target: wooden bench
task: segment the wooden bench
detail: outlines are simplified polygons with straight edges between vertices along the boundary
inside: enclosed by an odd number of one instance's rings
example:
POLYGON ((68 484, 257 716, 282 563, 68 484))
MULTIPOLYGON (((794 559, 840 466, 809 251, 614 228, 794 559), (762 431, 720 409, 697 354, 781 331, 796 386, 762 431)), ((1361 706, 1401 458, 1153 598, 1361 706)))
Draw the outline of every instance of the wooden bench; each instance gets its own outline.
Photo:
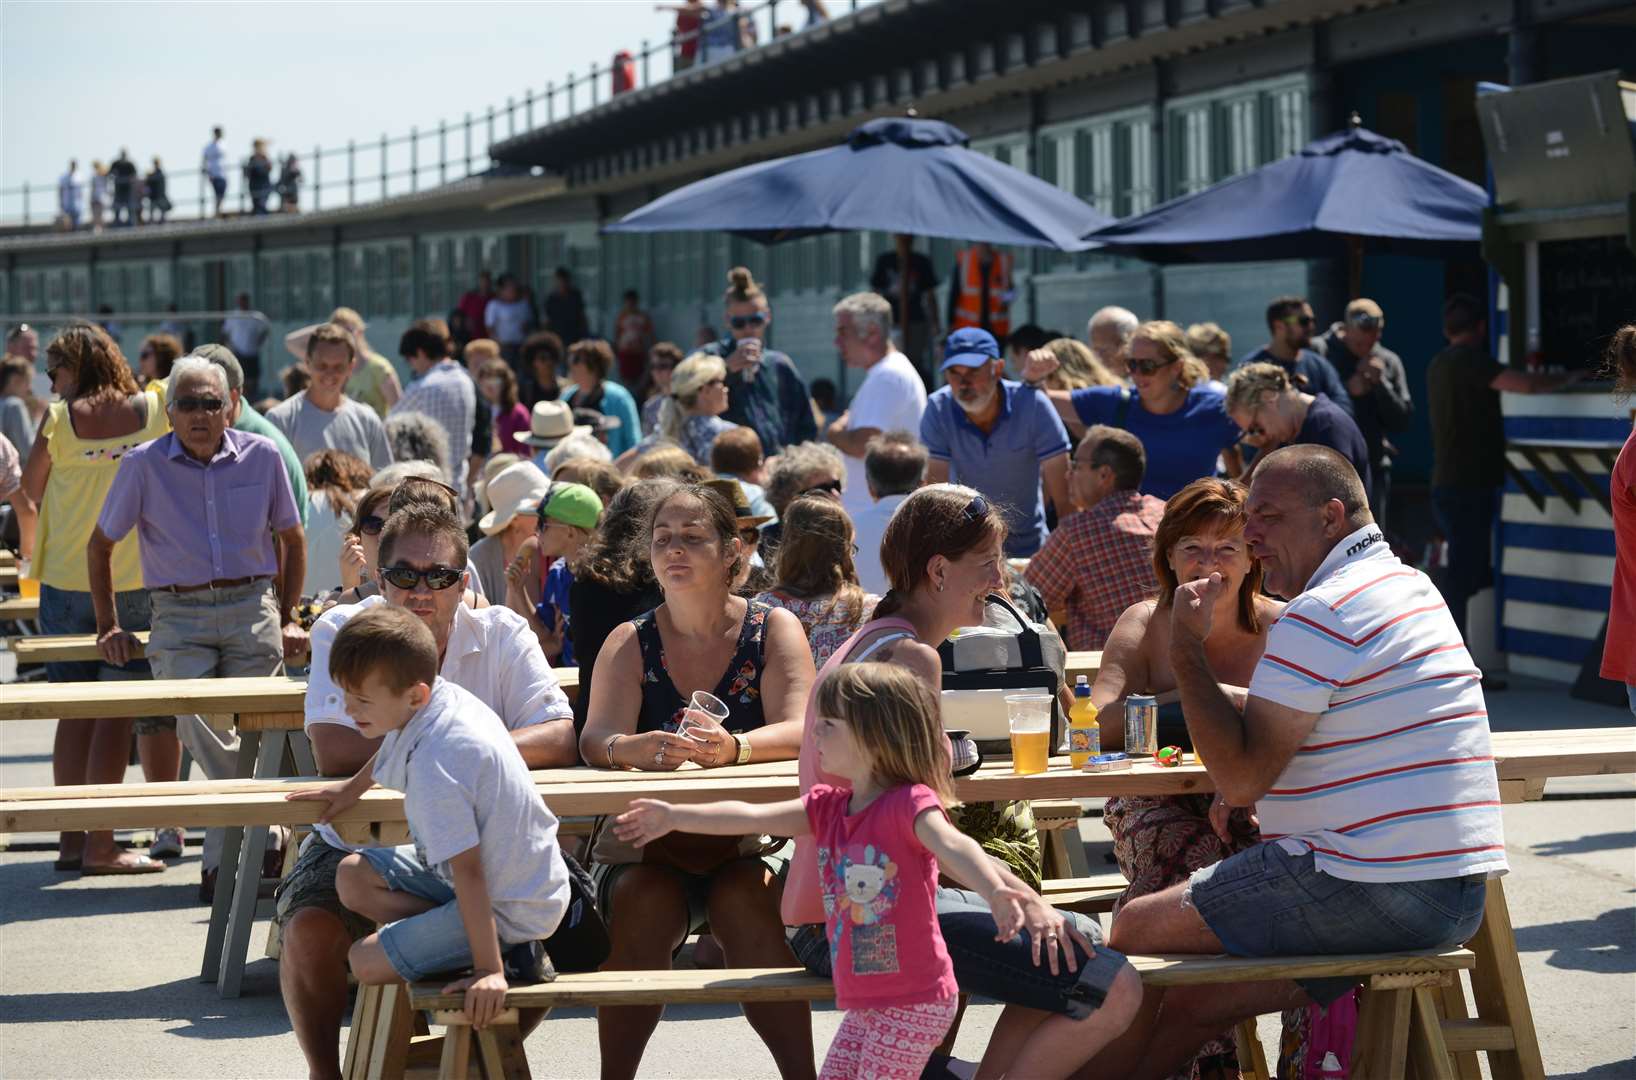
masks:
POLYGON ((35 622, 39 616, 39 599, 35 597, 8 597, 0 601, 0 622, 35 622))
MULTIPOLYGON (((518 1025, 519 1011, 571 1007, 813 1001, 833 1000, 834 984, 798 968, 720 970, 618 971, 560 975, 554 982, 510 991, 499 1021, 479 1033, 472 1031, 462 1010, 463 997, 441 993, 443 982, 362 988, 349 1035, 343 1070, 351 1080, 372 1080, 400 1076, 413 1061, 426 1062, 436 1053, 442 1078, 467 1077, 474 1049, 487 1077, 527 1078, 530 1073, 518 1025), (416 1039, 416 1015, 420 1013, 447 1032, 440 1044, 434 1035, 416 1039)), ((1129 961, 1148 986, 1176 986, 1247 982, 1258 980, 1355 976, 1368 986, 1354 1059, 1355 1076, 1386 1080, 1404 1076, 1411 1059, 1424 1080, 1454 1076, 1435 992, 1449 985, 1460 970, 1473 968, 1475 957, 1464 949, 1395 955, 1248 959, 1219 956, 1131 956, 1129 961)))

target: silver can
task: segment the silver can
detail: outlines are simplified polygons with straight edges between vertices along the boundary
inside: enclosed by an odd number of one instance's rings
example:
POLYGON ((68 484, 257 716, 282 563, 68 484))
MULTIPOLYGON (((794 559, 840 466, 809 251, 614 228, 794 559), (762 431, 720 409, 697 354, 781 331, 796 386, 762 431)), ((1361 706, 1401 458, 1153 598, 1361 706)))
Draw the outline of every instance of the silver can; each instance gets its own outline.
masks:
POLYGON ((1156 755, 1157 747, 1158 706, 1155 696, 1131 694, 1127 697, 1125 709, 1125 752, 1132 756, 1151 756, 1156 755))

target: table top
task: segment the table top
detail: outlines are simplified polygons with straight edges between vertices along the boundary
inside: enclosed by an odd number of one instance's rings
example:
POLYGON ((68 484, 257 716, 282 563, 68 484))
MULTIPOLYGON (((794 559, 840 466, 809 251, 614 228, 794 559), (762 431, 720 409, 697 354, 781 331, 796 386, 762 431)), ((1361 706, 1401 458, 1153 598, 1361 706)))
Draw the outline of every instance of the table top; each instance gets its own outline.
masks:
POLYGON ((0 621, 31 621, 37 619, 39 614, 39 600, 35 597, 24 598, 20 597, 8 597, 0 601, 0 621))
MULTIPOLYGON (((14 637, 9 640, 9 647, 17 655, 19 663, 36 663, 100 660, 95 634, 69 634, 65 635, 34 635, 14 637)), ((133 633, 142 647, 138 651, 139 656, 143 656, 151 632, 143 630, 133 633)))
MULTIPOLYGON (((83 787, 66 797, 65 788, 0 789, 0 833, 115 827, 311 824, 322 804, 285 801, 286 793, 331 781, 312 777, 83 787)), ((680 802, 701 802, 729 798, 761 803, 796 797, 798 790, 796 763, 788 760, 708 770, 691 767, 667 773, 579 768, 539 770, 530 774, 542 798, 561 817, 593 816, 623 810, 632 798, 649 795, 680 802)), ((1145 794, 1201 794, 1213 790, 1206 770, 1197 764, 1166 768, 1142 760, 1127 772, 1088 774, 1072 769, 1065 757, 1057 757, 1044 774, 1016 776, 1008 762, 986 763, 975 775, 957 781, 958 796, 969 801, 1084 798, 1145 794)), ((1496 771, 1502 781, 1533 780, 1554 776, 1636 773, 1636 728, 1612 728, 1495 734, 1496 771)), ((338 824, 356 826, 403 821, 402 794, 377 788, 336 819, 338 824)))

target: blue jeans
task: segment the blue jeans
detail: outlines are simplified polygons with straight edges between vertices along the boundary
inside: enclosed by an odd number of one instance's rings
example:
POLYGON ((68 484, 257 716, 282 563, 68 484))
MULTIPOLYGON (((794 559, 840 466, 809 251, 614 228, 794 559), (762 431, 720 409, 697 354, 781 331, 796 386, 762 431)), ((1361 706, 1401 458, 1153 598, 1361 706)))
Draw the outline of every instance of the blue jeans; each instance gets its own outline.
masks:
MULTIPOLYGON (((1365 882, 1342 879, 1315 869, 1313 853, 1291 854, 1278 840, 1262 843, 1194 872, 1187 888, 1188 899, 1230 955, 1249 957, 1372 954, 1455 947, 1471 939, 1482 922, 1486 894, 1486 878, 1473 876, 1402 882, 1365 882)), ((1357 983, 1355 978, 1298 980, 1314 1001, 1325 1007, 1357 983)))
MULTIPOLYGON (((42 583, 40 594, 40 627, 45 634, 96 634, 97 624, 90 592, 60 589, 42 583)), ((109 664, 103 661, 53 661, 46 665, 47 679, 52 682, 112 681, 151 678, 149 660, 136 658, 122 666, 109 664)), ((116 611, 122 630, 133 631, 149 629, 151 617, 150 594, 143 589, 115 593, 116 611)))
MULTIPOLYGON (((995 941, 996 926, 987 902, 976 892, 939 887, 936 896, 938 922, 961 992, 1082 1020, 1100 1007, 1119 972, 1128 963, 1123 955, 1101 945, 1101 929, 1094 919, 1078 913, 1062 913, 1085 938, 1098 946, 1093 957, 1074 945, 1077 972, 1069 972, 1064 964, 1055 975, 1045 961, 1036 967, 1027 930, 1008 942, 995 941)), ((824 977, 831 977, 830 952, 822 924, 799 927, 791 938, 791 947, 808 971, 824 977)))
POLYGON ((1467 632, 1467 604, 1472 595, 1493 584, 1493 532, 1499 504, 1499 489, 1488 487, 1449 487, 1433 487, 1431 492, 1434 516, 1448 543, 1447 567, 1442 592, 1462 638, 1469 643, 1467 632))
POLYGON ((359 852, 382 877, 391 890, 408 892, 441 905, 420 914, 388 924, 379 931, 378 939, 394 969, 407 981, 417 981, 438 973, 459 971, 471 966, 473 961, 469 940, 457 904, 454 889, 418 860, 413 844, 387 848, 367 848, 359 852))
POLYGON ((1632 714, 1636 717, 1636 683, 1631 683, 1627 685, 1627 693, 1632 714))

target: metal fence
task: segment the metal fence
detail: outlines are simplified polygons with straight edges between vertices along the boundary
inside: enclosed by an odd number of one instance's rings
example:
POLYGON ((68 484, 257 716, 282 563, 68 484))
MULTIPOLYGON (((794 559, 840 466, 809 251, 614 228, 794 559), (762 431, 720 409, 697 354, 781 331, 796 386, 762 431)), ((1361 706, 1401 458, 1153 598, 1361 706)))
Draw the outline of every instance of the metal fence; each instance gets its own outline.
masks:
MULTIPOLYGON (((684 34, 673 33, 657 44, 642 40, 637 51, 622 50, 604 64, 591 63, 587 71, 524 93, 453 122, 443 118, 433 127, 411 127, 407 133, 301 151, 287 145, 272 155, 272 182, 277 182, 283 158, 294 152, 301 172, 296 203, 302 211, 357 205, 414 192, 489 171, 494 164, 489 152, 495 143, 601 105, 618 94, 664 82, 681 71, 701 63, 703 28, 684 34)), ((0 188, 0 227, 68 227, 59 207, 58 180, 0 188)), ((808 0, 763 0, 736 10, 742 37, 750 49, 808 26, 808 0)), ((172 206, 166 220, 204 219, 214 211, 214 195, 206 178, 185 153, 168 160, 190 164, 166 175, 166 195, 172 206)), ((223 212, 252 214, 254 202, 245 172, 247 157, 228 170, 223 212)), ((91 227, 90 168, 81 168, 81 229, 91 227)), ((861 0, 822 0, 830 16, 857 10, 861 0)), ((292 211, 275 192, 263 200, 269 213, 292 211)), ((113 229, 112 182, 102 226, 113 229)), ((146 207, 138 205, 135 218, 147 221, 146 207)), ((142 203, 139 166, 137 202, 142 203)))

